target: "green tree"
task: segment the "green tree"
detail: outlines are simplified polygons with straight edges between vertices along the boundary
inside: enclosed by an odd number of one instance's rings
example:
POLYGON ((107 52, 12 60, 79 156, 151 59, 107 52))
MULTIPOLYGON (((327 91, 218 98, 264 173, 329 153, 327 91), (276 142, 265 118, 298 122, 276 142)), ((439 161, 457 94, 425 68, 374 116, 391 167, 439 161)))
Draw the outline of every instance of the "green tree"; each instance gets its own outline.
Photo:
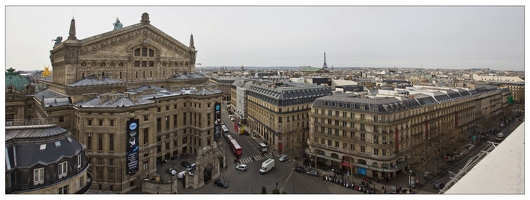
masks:
POLYGON ((262 190, 261 194, 267 194, 266 189, 266 187, 262 186, 262 190))

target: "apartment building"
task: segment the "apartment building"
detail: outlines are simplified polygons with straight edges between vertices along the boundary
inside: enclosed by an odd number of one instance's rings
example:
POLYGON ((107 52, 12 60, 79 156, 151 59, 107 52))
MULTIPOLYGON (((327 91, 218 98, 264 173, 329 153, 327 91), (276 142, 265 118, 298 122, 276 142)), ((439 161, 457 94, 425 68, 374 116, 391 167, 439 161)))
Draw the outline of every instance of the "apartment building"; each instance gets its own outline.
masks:
POLYGON ((377 95, 360 95, 349 93, 339 93, 329 96, 318 98, 312 105, 310 113, 310 133, 307 141, 309 146, 306 152, 313 157, 315 164, 332 168, 336 172, 352 173, 380 179, 395 177, 398 173, 407 172, 419 161, 428 156, 423 152, 427 149, 434 152, 447 151, 444 146, 451 137, 458 137, 449 133, 467 134, 475 130, 485 117, 498 115, 501 110, 503 95, 502 91, 494 88, 484 87, 473 90, 458 88, 438 88, 426 86, 417 86, 404 89, 386 90, 380 90, 377 95))
POLYGON ((303 141, 306 141, 309 135, 309 112, 312 104, 317 98, 332 94, 329 87, 311 84, 282 82, 269 82, 267 83, 256 83, 251 85, 247 91, 247 118, 248 125, 252 131, 258 135, 272 147, 277 148, 278 152, 283 153, 288 153, 294 155, 298 155, 300 150, 303 150, 305 145, 303 141))

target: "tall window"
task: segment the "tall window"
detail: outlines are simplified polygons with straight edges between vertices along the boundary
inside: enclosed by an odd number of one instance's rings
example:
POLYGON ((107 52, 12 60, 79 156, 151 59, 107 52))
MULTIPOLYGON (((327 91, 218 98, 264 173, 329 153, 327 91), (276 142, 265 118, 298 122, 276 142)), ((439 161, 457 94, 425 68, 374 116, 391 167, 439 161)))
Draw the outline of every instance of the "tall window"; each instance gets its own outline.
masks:
POLYGON ((157 118, 157 132, 161 132, 161 118, 157 118))
POLYGON ((68 194, 68 185, 66 185, 64 186, 59 188, 58 190, 58 194, 68 194))
POLYGON ((144 128, 144 132, 143 136, 144 144, 148 144, 149 143, 149 139, 148 128, 144 128))
POLYGON ((114 151, 114 134, 109 134, 109 151, 114 151))
POLYGON ((37 168, 39 169, 34 169, 34 185, 41 184, 45 183, 44 182, 44 168, 37 168))
POLYGON ((63 177, 66 177, 67 175, 67 161, 64 162, 60 163, 59 164, 58 170, 59 178, 59 179, 63 177))
POLYGON ((82 165, 82 155, 78 155, 77 158, 77 169, 80 169, 82 165))
POLYGON ((175 129, 178 125, 178 115, 176 114, 174 115, 173 116, 173 121, 175 122, 173 122, 175 129))
POLYGON ((97 134, 98 136, 98 150, 101 151, 102 151, 103 143, 102 138, 102 134, 101 133, 97 134))
POLYGON ((169 130, 170 125, 169 122, 169 116, 165 116, 165 120, 166 130, 169 130))
POLYGON ((93 134, 89 133, 87 139, 87 150, 90 151, 92 150, 92 135, 93 134))

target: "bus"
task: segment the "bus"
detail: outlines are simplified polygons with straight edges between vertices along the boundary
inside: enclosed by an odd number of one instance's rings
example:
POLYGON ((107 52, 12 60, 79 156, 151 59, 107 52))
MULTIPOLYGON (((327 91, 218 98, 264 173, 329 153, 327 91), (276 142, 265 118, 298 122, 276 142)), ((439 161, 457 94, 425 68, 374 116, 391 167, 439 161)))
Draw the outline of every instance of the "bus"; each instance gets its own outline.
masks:
POLYGON ((229 129, 224 125, 222 125, 222 127, 223 133, 228 134, 229 133, 229 129))
POLYGON ((242 155, 242 149, 235 139, 231 139, 229 143, 230 147, 232 150, 232 151, 236 157, 238 157, 242 155))
POLYGON ((242 135, 242 133, 243 135, 245 131, 244 130, 244 126, 242 126, 242 125, 238 123, 234 123, 234 128, 236 132, 237 133, 242 135))

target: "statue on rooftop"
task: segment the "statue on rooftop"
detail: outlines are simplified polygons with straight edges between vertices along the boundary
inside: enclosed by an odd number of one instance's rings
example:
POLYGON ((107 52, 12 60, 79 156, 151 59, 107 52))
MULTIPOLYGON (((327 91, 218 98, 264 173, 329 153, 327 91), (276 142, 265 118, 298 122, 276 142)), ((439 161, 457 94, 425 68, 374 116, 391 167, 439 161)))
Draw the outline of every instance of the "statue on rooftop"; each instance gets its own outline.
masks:
POLYGON ((122 28, 123 26, 123 25, 120 21, 118 17, 116 17, 116 21, 117 22, 113 23, 114 27, 114 30, 117 30, 122 28))
POLYGON ((55 42, 54 46, 57 45, 61 43, 63 38, 61 37, 63 36, 58 36, 57 38, 52 40, 52 41, 56 41, 55 42))

